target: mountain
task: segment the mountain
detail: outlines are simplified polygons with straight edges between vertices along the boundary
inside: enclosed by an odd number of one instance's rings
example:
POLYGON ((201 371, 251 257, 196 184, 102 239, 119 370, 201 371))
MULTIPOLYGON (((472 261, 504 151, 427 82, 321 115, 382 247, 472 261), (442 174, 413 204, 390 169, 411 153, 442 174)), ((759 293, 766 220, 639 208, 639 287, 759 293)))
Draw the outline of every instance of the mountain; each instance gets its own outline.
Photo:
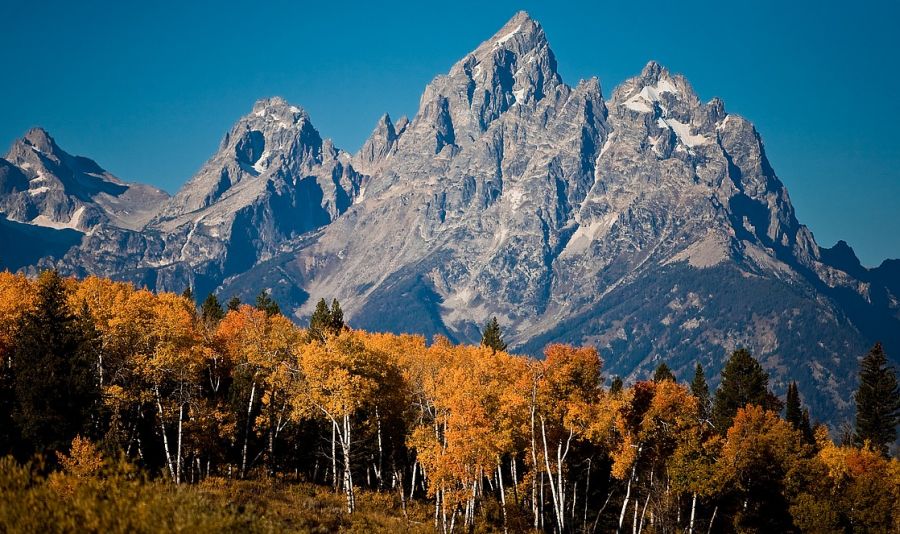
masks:
POLYGON ((70 229, 87 232, 102 224, 139 231, 155 214, 155 207, 169 197, 165 192, 147 185, 125 183, 103 169, 95 161, 79 156, 73 156, 62 150, 44 129, 33 128, 21 139, 15 142, 5 157, 0 159, 0 210, 9 220, 56 229, 70 229))
MULTIPOLYGON (((359 152, 352 156, 322 139, 304 111, 279 99, 260 100, 230 131, 204 167, 141 228, 101 223, 65 253, 52 253, 35 264, 78 274, 99 273, 159 289, 212 291, 249 300, 265 288, 299 321, 309 316, 318 297, 339 298, 351 325, 369 329, 441 334, 457 341, 477 341, 484 322, 497 315, 511 348, 537 355, 548 342, 588 343, 600 347, 608 373, 635 379, 646 377, 663 360, 684 380, 699 360, 714 377, 731 349, 749 347, 770 372, 777 391, 794 379, 814 415, 834 422, 848 417, 858 357, 879 338, 896 357, 900 352, 900 261, 889 260, 876 269, 865 269, 846 242, 821 249, 810 230, 798 222, 786 189, 770 165, 760 135, 748 120, 728 112, 720 99, 702 102, 686 79, 653 62, 604 97, 598 79, 565 84, 542 27, 523 12, 425 88, 415 117, 394 122, 385 113, 359 152)), ((2 196, 21 195, 23 169, 0 166, 2 196)))
POLYGON ((241 118, 225 136, 217 151, 189 181, 171 198, 159 203, 158 210, 141 229, 104 226, 85 237, 80 246, 73 248, 57 260, 40 263, 40 267, 52 266, 77 275, 99 273, 156 289, 180 290, 192 286, 199 295, 212 291, 227 277, 240 273, 279 252, 283 243, 327 224, 344 212, 357 195, 364 178, 350 166, 351 155, 335 148, 330 140, 321 138, 305 111, 278 98, 258 100, 249 114, 241 118))

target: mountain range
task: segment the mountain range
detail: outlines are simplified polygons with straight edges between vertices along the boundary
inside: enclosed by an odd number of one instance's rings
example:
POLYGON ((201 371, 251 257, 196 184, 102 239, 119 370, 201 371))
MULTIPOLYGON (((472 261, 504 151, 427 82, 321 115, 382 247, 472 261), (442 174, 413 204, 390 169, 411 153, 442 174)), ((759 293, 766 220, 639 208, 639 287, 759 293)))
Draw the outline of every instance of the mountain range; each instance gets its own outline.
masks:
POLYGON ((211 292, 248 301, 266 289, 296 321, 306 320, 319 297, 338 298, 353 327, 446 336, 459 342, 476 342, 487 319, 497 316, 512 350, 538 355, 545 344, 559 341, 598 346, 609 374, 640 380, 664 360, 680 378, 689 378, 697 361, 714 377, 731 350, 746 346, 762 361, 779 393, 794 379, 814 417, 836 423, 851 416, 857 359, 878 339, 895 357, 900 351, 900 260, 887 260, 877 268, 865 269, 846 242, 822 249, 809 229, 798 222, 786 189, 768 161, 760 135, 747 119, 728 112, 719 98, 703 103, 685 78, 652 61, 605 97, 596 78, 569 85, 562 80, 542 26, 521 11, 491 37, 426 86, 413 119, 382 117, 361 149, 352 155, 322 137, 304 110, 277 97, 261 100, 226 133, 217 151, 173 197, 153 187, 121 181, 90 159, 66 154, 43 129, 31 129, 0 162, 0 267, 32 273, 51 267, 75 276, 103 275, 159 290, 211 292))

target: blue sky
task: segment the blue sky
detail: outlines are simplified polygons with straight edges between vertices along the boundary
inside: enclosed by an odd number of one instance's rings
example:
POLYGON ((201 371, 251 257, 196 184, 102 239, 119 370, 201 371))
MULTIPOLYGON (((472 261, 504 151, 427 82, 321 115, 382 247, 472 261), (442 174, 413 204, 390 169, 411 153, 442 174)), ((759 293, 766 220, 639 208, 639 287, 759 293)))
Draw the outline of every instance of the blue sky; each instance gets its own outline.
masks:
POLYGON ((216 147, 229 126, 263 96, 280 95, 308 110, 316 127, 339 146, 355 152, 385 110, 395 117, 414 114, 424 85, 494 33, 516 10, 525 9, 543 25, 567 83, 597 75, 608 97, 616 84, 637 73, 652 58, 689 79, 703 100, 722 97, 728 111, 748 117, 761 132, 774 168, 787 185, 801 221, 810 227, 823 247, 845 238, 867 265, 877 265, 884 257, 900 257, 900 31, 900 1, 862 1, 843 3, 826 1, 656 2, 444 2, 435 4, 390 2, 121 2, 0 0, 0 147, 6 147, 33 125, 45 126, 65 150, 91 157, 125 180, 149 182, 173 192, 195 172, 216 147))

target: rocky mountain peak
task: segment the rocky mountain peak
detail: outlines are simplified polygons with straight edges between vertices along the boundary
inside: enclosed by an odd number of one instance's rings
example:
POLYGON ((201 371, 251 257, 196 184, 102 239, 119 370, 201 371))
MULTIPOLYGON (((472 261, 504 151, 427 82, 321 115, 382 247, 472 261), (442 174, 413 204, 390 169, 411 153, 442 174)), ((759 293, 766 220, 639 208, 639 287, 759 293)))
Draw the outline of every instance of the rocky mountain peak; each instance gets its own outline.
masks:
POLYGON ((377 164, 384 160, 393 150, 399 135, 398 130, 393 123, 389 115, 386 112, 379 120, 373 132, 353 158, 354 167, 361 172, 369 174, 377 167, 377 164))
POLYGON ((46 154, 58 152, 58 147, 53 139, 46 130, 40 127, 33 127, 25 134, 21 141, 24 144, 31 147, 40 152, 46 154))
POLYGON ((616 89, 611 100, 614 104, 623 106, 629 110, 641 114, 652 114, 657 117, 664 117, 670 114, 685 114, 693 111, 700 107, 701 103, 696 93, 688 81, 682 75, 674 75, 665 67, 655 61, 649 61, 639 75, 626 81, 616 89))
POLYGON ((515 106, 525 107, 532 106, 564 84, 557 71, 557 63, 541 26, 524 12, 519 12, 492 37, 485 41, 455 64, 446 75, 437 76, 426 88, 421 98, 419 110, 411 126, 413 143, 417 146, 424 144, 432 146, 435 155, 448 147, 452 152, 473 142, 499 118, 515 106))
POLYGON ((254 103, 250 116, 263 118, 271 122, 277 122, 284 126, 287 124, 298 124, 302 122, 309 122, 309 117, 305 110, 298 106, 290 104, 281 97, 277 96, 258 100, 254 103))

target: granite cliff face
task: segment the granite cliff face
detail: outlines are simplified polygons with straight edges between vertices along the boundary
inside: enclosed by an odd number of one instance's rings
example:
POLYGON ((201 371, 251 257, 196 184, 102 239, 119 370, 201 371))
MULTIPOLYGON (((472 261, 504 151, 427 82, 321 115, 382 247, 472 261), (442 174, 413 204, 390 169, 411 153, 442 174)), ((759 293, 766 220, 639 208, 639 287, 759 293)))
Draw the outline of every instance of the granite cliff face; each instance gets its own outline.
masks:
MULTIPOLYGON (((699 360, 713 376, 729 352, 740 345, 750 348, 771 372, 776 390, 795 378, 815 415, 835 422, 848 415, 857 359, 876 338, 896 355, 900 349, 900 271, 895 260, 866 270, 844 242, 825 250, 797 220, 786 189, 769 164, 759 134, 745 118, 728 113, 720 100, 702 103, 686 79, 653 62, 605 98, 596 78, 568 86, 562 79, 542 27, 520 12, 493 36, 425 87, 416 116, 396 122, 385 114, 359 152, 352 156, 322 139, 305 112, 279 99, 262 100, 226 135, 217 153, 177 194, 139 224, 116 223, 111 216, 91 227, 78 244, 35 263, 79 274, 98 273, 176 292, 191 284, 201 296, 208 290, 249 299, 266 288, 301 322, 319 297, 338 298, 351 324, 362 328, 445 335, 459 341, 477 341, 482 324, 497 315, 513 348, 537 354, 547 342, 592 343, 601 349, 608 373, 642 379, 663 359, 684 379, 699 360)), ((0 207, 12 220, 27 168, 0 160, 0 207)))

